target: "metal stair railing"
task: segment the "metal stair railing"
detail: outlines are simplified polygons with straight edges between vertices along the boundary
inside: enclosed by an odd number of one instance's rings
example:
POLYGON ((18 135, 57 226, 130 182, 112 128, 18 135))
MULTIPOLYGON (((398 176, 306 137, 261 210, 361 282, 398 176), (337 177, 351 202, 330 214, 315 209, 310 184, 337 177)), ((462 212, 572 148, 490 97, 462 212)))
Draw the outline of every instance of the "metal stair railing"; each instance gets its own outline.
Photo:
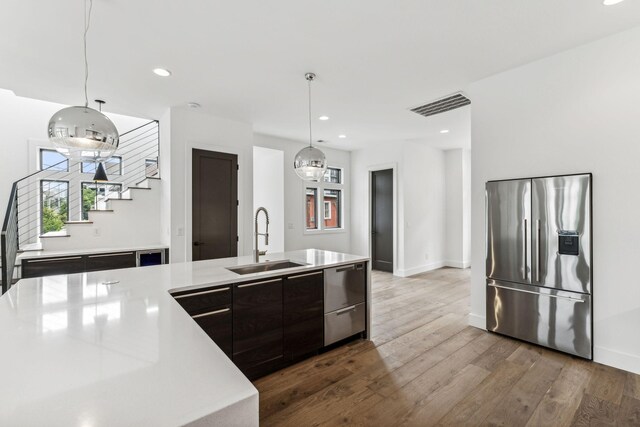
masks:
POLYGON ((160 178, 159 161, 159 122, 154 120, 120 135, 120 144, 114 156, 120 157, 120 174, 114 173, 113 168, 108 162, 104 164, 109 178, 109 183, 96 183, 92 181, 94 170, 90 173, 81 171, 82 162, 65 159, 57 163, 32 173, 13 183, 11 194, 3 224, 1 237, 2 289, 3 293, 10 288, 14 277, 14 267, 17 255, 22 251, 39 248, 39 240, 45 232, 42 227, 43 223, 43 208, 45 200, 58 204, 57 216, 54 220, 56 231, 63 231, 67 222, 82 221, 88 206, 84 193, 87 189, 95 191, 96 184, 100 190, 91 204, 90 210, 102 210, 110 199, 121 198, 124 192, 148 178, 160 178), (42 183, 48 181, 61 183, 44 194, 42 190, 42 183), (66 216, 60 212, 66 200, 66 216), (65 170, 61 170, 61 165, 69 165, 65 170), (119 188, 115 192, 110 188, 119 188))

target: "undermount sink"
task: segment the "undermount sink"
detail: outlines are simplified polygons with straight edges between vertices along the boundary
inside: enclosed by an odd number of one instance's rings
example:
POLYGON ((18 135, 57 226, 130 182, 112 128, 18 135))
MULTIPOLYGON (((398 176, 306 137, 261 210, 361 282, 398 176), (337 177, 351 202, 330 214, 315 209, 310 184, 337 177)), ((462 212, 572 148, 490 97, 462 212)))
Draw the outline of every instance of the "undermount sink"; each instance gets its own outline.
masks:
POLYGON ((306 265, 306 264, 299 263, 293 262, 289 260, 284 260, 280 261, 268 262, 246 265, 235 267, 228 267, 225 269, 241 275, 277 270, 298 267, 306 265))

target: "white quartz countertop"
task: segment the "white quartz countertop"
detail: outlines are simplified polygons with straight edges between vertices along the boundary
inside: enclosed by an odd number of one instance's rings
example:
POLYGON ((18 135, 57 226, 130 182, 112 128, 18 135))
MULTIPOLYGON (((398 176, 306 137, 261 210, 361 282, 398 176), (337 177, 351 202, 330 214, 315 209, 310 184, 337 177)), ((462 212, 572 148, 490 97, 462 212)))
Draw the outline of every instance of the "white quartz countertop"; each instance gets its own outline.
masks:
POLYGON ((253 263, 252 257, 243 257, 27 279, 21 280, 0 298, 0 425, 103 426, 126 425, 172 426, 192 423, 200 425, 249 426, 258 425, 258 392, 218 347, 176 302, 169 293, 212 285, 232 283, 369 260, 365 257, 311 249, 261 256, 261 261, 289 260, 306 264, 301 267, 241 276, 224 268, 253 263))

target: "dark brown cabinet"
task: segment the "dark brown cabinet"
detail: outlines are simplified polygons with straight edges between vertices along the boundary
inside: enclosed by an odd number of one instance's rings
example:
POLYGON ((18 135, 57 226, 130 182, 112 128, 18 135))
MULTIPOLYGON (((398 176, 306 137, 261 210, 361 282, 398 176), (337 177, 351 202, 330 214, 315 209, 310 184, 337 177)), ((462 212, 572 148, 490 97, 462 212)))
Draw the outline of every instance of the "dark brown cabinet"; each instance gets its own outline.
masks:
POLYGON ((232 310, 231 306, 232 300, 231 286, 218 286, 218 287, 174 294, 174 298, 218 346, 228 357, 232 358, 233 354, 232 348, 232 310))
POLYGON ((233 360, 236 365, 249 379, 253 379, 279 368, 283 359, 283 281, 281 277, 257 282, 234 285, 233 290, 233 360))
POLYGON ((192 317, 196 322, 209 336, 228 357, 232 358, 232 313, 231 308, 227 307, 218 309, 192 316, 192 317))
MULTIPOLYGON (((56 275, 117 269, 130 268, 138 266, 136 251, 128 251, 104 253, 84 254, 62 256, 46 258, 26 258, 21 260, 21 278, 29 278, 56 275)), ((168 249, 139 251, 140 254, 158 253, 165 252, 158 257, 162 263, 168 263, 168 249)))
POLYGON ((290 276, 284 279, 283 298, 283 315, 284 325, 283 342, 285 359, 290 361, 317 351, 323 347, 324 310, 323 299, 323 271, 290 276))
POLYGON ((115 269, 136 267, 136 255, 134 251, 129 252, 110 253, 102 254, 86 255, 86 264, 85 271, 93 271, 110 270, 115 269))
POLYGON ((74 256, 51 258, 46 258, 24 259, 21 264, 21 277, 26 278, 39 277, 53 275, 78 273, 84 271, 85 267, 85 261, 84 256, 77 255, 79 256, 74 256))

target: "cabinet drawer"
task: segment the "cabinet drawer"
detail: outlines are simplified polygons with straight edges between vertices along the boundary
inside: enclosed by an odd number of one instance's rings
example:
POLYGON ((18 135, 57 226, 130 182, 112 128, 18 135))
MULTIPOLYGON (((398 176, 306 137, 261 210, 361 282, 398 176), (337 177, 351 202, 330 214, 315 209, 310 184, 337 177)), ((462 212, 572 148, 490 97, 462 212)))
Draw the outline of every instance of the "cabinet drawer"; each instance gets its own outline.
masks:
POLYGON ((192 317, 196 322, 220 348, 228 357, 232 358, 232 314, 230 306, 225 308, 214 310, 196 315, 192 316, 192 317))
POLYGON ((334 311, 325 315, 324 322, 324 345, 326 346, 361 332, 365 331, 366 313, 365 303, 361 303, 353 306, 334 311))
POLYGON ((180 294, 174 294, 174 297, 179 304, 191 315, 200 314, 202 313, 231 305, 231 296, 232 294, 230 285, 220 287, 194 291, 180 294))
POLYGON ((121 252, 115 253, 95 254, 86 256, 86 271, 96 271, 136 267, 136 257, 135 252, 121 252))
POLYGON ((30 259, 22 261, 22 277, 25 278, 39 277, 53 275, 78 273, 85 271, 85 261, 83 256, 69 256, 67 257, 30 259))
POLYGON ((324 270, 324 308, 325 314, 329 312, 361 303, 365 301, 366 285, 366 272, 364 263, 353 264, 324 270))

